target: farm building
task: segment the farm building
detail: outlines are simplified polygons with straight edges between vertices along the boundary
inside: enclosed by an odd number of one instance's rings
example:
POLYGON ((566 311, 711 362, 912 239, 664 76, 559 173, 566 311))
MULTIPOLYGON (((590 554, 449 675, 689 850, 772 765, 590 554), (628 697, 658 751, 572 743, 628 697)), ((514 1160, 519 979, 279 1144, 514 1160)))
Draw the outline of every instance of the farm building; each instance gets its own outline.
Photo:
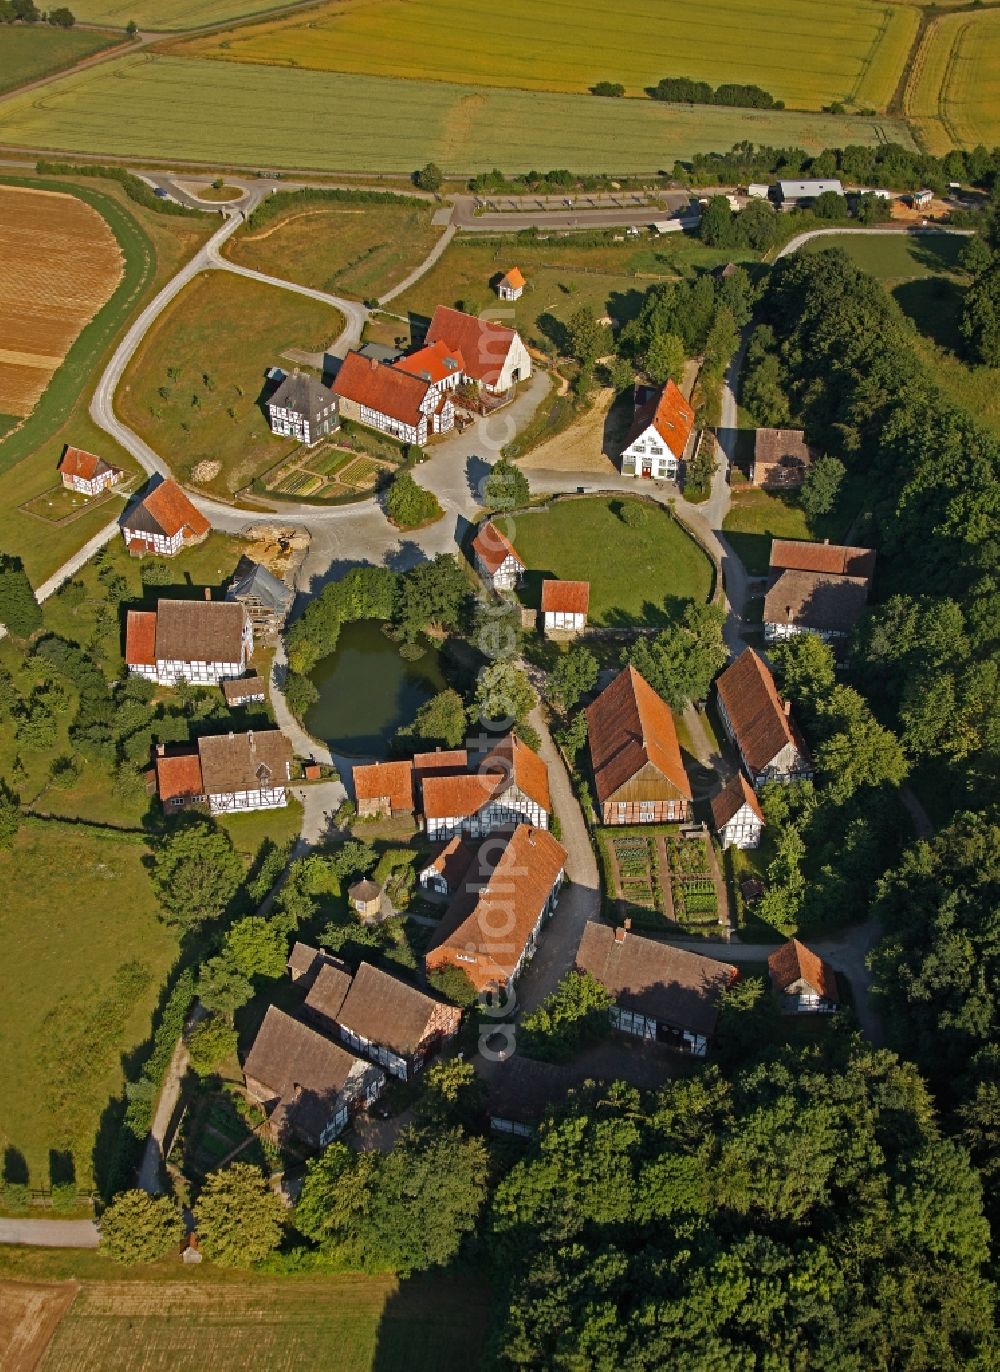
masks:
POLYGON ((486 521, 478 530, 472 544, 475 567, 480 576, 494 591, 511 590, 518 585, 525 572, 525 564, 511 543, 492 521, 486 521))
POLYGON ((747 192, 749 198, 754 199, 767 200, 769 197, 770 189, 767 183, 750 183, 747 192))
POLYGON ((413 766, 411 761, 399 761, 353 766, 352 773, 358 817, 390 816, 412 813, 415 808, 413 766))
POLYGON ((328 388, 315 378, 296 369, 284 379, 267 403, 270 428, 275 435, 294 438, 300 443, 311 445, 337 428, 339 424, 336 399, 328 388))
POLYGON ((453 895, 463 881, 476 855, 475 845, 456 836, 437 849, 418 875, 419 884, 427 895, 445 897, 453 895))
POLYGON ((129 511, 124 514, 120 525, 125 543, 130 553, 135 556, 153 554, 175 556, 182 548, 202 541, 210 531, 211 524, 198 510, 176 482, 167 478, 159 482, 129 511))
POLYGON ((70 446, 63 455, 58 468, 63 487, 88 496, 95 496, 112 487, 125 473, 112 466, 95 454, 70 446))
POLYGON ((719 714, 726 732, 737 748, 744 768, 755 790, 769 780, 790 781, 813 776, 812 766, 803 741, 791 718, 790 704, 780 700, 771 671, 755 651, 747 648, 723 671, 716 681, 719 714))
POLYGON ((530 378, 532 369, 530 356, 517 331, 444 306, 439 306, 435 309, 425 340, 425 344, 444 343, 453 354, 462 354, 466 378, 481 389, 494 396, 505 396, 517 383, 530 378))
POLYGON ((913 193, 910 198, 913 209, 920 209, 929 207, 933 201, 934 197, 934 192, 929 189, 922 189, 913 193))
POLYGON ((684 768, 671 710, 632 665, 626 667, 587 709, 588 745, 602 823, 609 825, 688 820, 693 794, 684 768))
POLYGON ((519 268, 515 266, 506 272, 497 284, 497 292, 500 299, 509 302, 514 302, 522 297, 526 283, 525 279, 519 268))
POLYGON ((541 613, 543 630, 547 636, 568 636, 580 633, 586 627, 590 589, 589 582, 547 579, 542 582, 541 597, 541 613))
POLYGON ((274 639, 280 631, 295 599, 293 590, 261 564, 243 556, 238 564, 226 593, 226 599, 243 605, 257 638, 274 639))
POLYGON ((645 1039, 662 1043, 696 1057, 705 1057, 715 1035, 722 994, 739 976, 735 966, 632 934, 628 920, 624 927, 614 928, 593 922, 587 923, 576 955, 575 970, 591 974, 607 991, 614 1001, 609 1013, 612 1025, 621 1031, 645 1039))
POLYGON ((125 663, 129 672, 159 684, 172 686, 183 680, 195 685, 216 686, 225 678, 240 678, 244 673, 253 645, 253 630, 243 606, 230 602, 160 599, 155 611, 128 611, 126 623, 125 663))
POLYGON ((490 1077, 486 1106, 491 1132, 528 1139, 534 1134, 538 1123, 549 1107, 556 1107, 562 1103, 574 1082, 574 1076, 569 1066, 539 1061, 517 1052, 490 1077))
POLYGON ((464 882, 449 905, 424 959, 427 973, 452 967, 463 970, 478 993, 505 991, 515 983, 526 962, 532 957, 544 922, 553 913, 564 878, 565 849, 549 832, 521 823, 512 832, 491 834, 480 846, 464 882))
POLYGON ((436 394, 441 395, 448 391, 455 390, 463 381, 465 374, 464 360, 460 352, 452 352, 442 340, 421 348, 395 361, 393 365, 396 369, 427 383, 436 394))
POLYGON ((765 598, 763 615, 766 641, 774 641, 811 631, 830 641, 845 639, 860 619, 867 603, 875 561, 875 551, 865 548, 793 540, 775 539, 771 551, 771 584, 765 598))
POLYGON ((314 1148, 323 1147, 343 1131, 352 1116, 375 1102, 383 1089, 386 1079, 383 1070, 347 1051, 311 1027, 270 1005, 243 1066, 247 1091, 268 1112, 270 1132, 280 1145, 296 1138, 314 1148))
POLYGON ((387 1069, 391 1075, 407 1081, 423 1068, 429 1058, 458 1033, 462 1009, 439 1001, 368 963, 362 963, 352 978, 346 967, 322 967, 304 1002, 306 1012, 322 1031, 338 1036, 347 1047, 387 1069))
POLYGON ((756 848, 759 844, 765 821, 757 796, 743 774, 740 772, 712 798, 711 805, 715 831, 723 849, 733 846, 742 849, 756 848))
POLYGON ((639 403, 621 455, 621 470, 623 475, 659 479, 676 479, 680 464, 684 458, 694 426, 694 411, 674 382, 669 380, 661 392, 639 403))
POLYGON ((750 482, 756 487, 772 490, 795 489, 800 487, 814 456, 805 441, 803 430, 762 428, 756 430, 750 482))
POLYGON ((226 679, 222 681, 221 686, 227 705, 231 708, 241 707, 250 703, 263 702, 266 698, 266 689, 263 681, 256 673, 246 677, 235 679, 226 679))
POLYGON ((440 392, 436 385, 404 370, 362 357, 358 352, 348 352, 333 384, 342 418, 353 420, 408 444, 425 444, 429 435, 447 432, 454 426, 454 405, 450 396, 440 392))
POLYGON ((195 804, 207 804, 210 814, 281 808, 287 805, 292 756, 291 744, 279 730, 269 729, 202 737, 194 744, 157 746, 154 762, 157 790, 162 806, 170 812, 195 804))
POLYGON ((482 837, 501 827, 525 823, 542 830, 548 829, 551 806, 547 766, 539 755, 513 735, 508 735, 480 760, 477 769, 463 774, 424 775, 421 784, 421 808, 428 837, 431 841, 442 842, 463 835, 474 838, 482 837))
POLYGON ((342 966, 339 960, 324 951, 296 940, 293 946, 286 965, 292 984, 306 991, 312 986, 321 968, 327 965, 342 966))
POLYGON ((781 999, 785 1010, 794 1013, 830 1013, 837 1010, 839 1002, 839 991, 836 973, 832 967, 815 953, 793 937, 768 957, 768 967, 772 987, 781 999))
POLYGON ((779 180, 777 184, 777 201, 785 208, 794 206, 813 200, 826 193, 833 193, 840 196, 844 195, 843 185, 839 179, 829 178, 825 179, 799 180, 779 180))

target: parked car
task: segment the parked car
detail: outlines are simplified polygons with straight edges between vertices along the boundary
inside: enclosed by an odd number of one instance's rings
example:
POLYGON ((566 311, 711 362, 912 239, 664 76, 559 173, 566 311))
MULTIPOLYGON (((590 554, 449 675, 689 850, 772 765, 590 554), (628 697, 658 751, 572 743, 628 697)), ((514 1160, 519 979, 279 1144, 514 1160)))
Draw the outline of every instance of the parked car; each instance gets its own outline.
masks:
POLYGON ((154 195, 158 198, 169 198, 168 193, 163 187, 154 187, 154 195))

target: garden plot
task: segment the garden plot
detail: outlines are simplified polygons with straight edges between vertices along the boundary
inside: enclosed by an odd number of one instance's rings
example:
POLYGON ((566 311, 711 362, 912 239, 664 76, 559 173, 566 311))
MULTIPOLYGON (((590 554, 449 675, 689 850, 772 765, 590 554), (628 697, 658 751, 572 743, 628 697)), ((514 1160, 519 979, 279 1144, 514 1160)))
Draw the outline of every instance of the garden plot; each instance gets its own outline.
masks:
POLYGON ((300 449, 274 467, 259 483, 261 491, 270 494, 296 498, 324 500, 363 495, 374 490, 382 476, 395 470, 395 463, 334 444, 325 444, 314 450, 300 449))

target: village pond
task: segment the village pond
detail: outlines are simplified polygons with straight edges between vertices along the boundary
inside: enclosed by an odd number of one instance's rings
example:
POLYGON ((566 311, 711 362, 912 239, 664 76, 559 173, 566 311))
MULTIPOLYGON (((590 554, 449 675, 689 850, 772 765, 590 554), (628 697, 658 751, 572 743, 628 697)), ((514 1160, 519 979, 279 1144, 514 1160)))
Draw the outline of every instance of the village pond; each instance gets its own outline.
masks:
POLYGON ((422 703, 446 687, 437 650, 427 645, 421 657, 411 661, 400 655, 399 645, 388 638, 379 622, 366 620, 343 625, 335 652, 318 663, 310 675, 320 697, 307 711, 304 722, 311 733, 328 744, 334 752, 355 756, 385 756, 394 733, 402 726, 411 722, 422 703))

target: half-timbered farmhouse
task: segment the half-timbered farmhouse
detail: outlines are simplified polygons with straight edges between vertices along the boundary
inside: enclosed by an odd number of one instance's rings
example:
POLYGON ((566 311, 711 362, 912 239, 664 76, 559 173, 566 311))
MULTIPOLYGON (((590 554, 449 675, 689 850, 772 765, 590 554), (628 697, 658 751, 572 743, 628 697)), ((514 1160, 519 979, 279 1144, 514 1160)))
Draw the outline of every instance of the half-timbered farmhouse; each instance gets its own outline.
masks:
POLYGON ((812 766, 804 743, 792 721, 790 703, 781 701, 770 669, 753 649, 745 649, 716 680, 719 714, 726 732, 737 748, 744 768, 755 790, 770 780, 788 781, 813 776, 812 766))
POLYGON ((586 626, 589 604, 590 584, 585 581, 565 581, 553 579, 547 579, 542 581, 541 596, 541 612, 543 629, 547 636, 566 637, 580 633, 586 626))
POLYGON ((608 825, 684 821, 689 818, 693 792, 684 769, 671 710, 633 666, 627 666, 587 709, 589 751, 602 822, 608 825))
POLYGON ((435 343, 424 346, 394 361, 392 365, 398 370, 413 376, 426 383, 439 396, 456 389, 465 380, 465 369, 464 360, 460 351, 452 351, 442 339, 435 343))
POLYGON ((245 557, 240 560, 226 593, 226 599, 244 606, 256 639, 274 639, 281 629, 294 601, 294 591, 264 566, 245 557))
POLYGON ((736 966, 630 933, 629 923, 616 929, 590 921, 585 928, 576 957, 576 970, 591 974, 608 992, 614 1003, 609 1013, 613 1026, 625 1033, 664 1044, 696 1057, 705 1057, 715 1035, 722 994, 739 976, 736 966))
POLYGON ((379 1067, 351 1053, 313 1028, 270 1005, 243 1066, 247 1092, 268 1112, 270 1132, 280 1145, 296 1138, 316 1149, 324 1146, 342 1132, 351 1117, 376 1101, 385 1085, 386 1075, 379 1067))
POLYGON ((492 521, 486 521, 479 529, 473 541, 472 548, 476 570, 486 583, 495 591, 512 590, 520 583, 525 571, 525 564, 512 544, 492 521))
POLYGON ((226 679, 221 682, 221 688, 227 704, 230 708, 240 708, 252 703, 263 702, 266 698, 266 690, 264 682, 258 675, 253 674, 239 679, 226 679))
POLYGON ((76 447, 68 446, 61 460, 58 468, 63 487, 88 496, 95 496, 112 487, 123 475, 122 471, 112 466, 96 455, 76 447))
POLYGON ((623 475, 660 479, 677 479, 680 463, 684 460, 694 427, 694 411, 674 381, 669 379, 663 389, 638 406, 621 455, 621 470, 623 475))
POLYGON ((211 524, 198 510, 176 482, 166 478, 155 486, 130 510, 123 514, 120 525, 125 543, 130 553, 136 556, 151 554, 175 556, 184 547, 202 541, 210 531, 211 524))
POLYGON ((243 606, 230 602, 160 599, 155 611, 129 611, 127 615, 125 661, 129 672, 162 685, 175 685, 181 680, 197 685, 218 686, 223 679, 242 677, 252 650, 253 631, 243 606))
POLYGON ((322 966, 305 1000, 305 1011, 322 1031, 338 1036, 347 1047, 386 1068, 392 1076, 407 1081, 423 1068, 429 1058, 459 1031, 462 1009, 441 1002, 366 962, 362 963, 353 977, 345 967, 322 966))
POLYGON ((529 378, 532 370, 531 357, 517 331, 444 306, 437 306, 425 338, 425 344, 444 343, 453 355, 461 355, 466 379, 493 396, 504 396, 518 383, 529 378))
POLYGON ((195 804, 206 804, 211 814, 278 808, 286 806, 293 754, 289 741, 279 730, 268 729, 201 737, 195 744, 158 746, 154 761, 158 795, 165 810, 174 811, 195 804))
POLYGON ((540 756, 513 735, 509 735, 484 756, 474 771, 450 775, 424 775, 421 785, 421 808, 428 837, 433 841, 446 841, 456 836, 483 837, 495 829, 525 822, 539 829, 548 829, 551 806, 547 768, 540 756))
POLYGON ((455 837, 436 849, 418 875, 419 884, 427 895, 441 897, 451 896, 457 891, 464 880, 476 855, 476 845, 462 838, 455 837))
POLYGON ((566 851, 549 832, 521 823, 510 833, 496 832, 483 841, 460 889, 453 898, 425 956, 425 966, 428 973, 452 966, 464 971, 477 992, 504 991, 514 984, 535 949, 542 927, 555 908, 564 877, 566 851))
POLYGON ((526 283, 524 276, 518 267, 514 266, 503 275, 497 284, 497 292, 500 299, 509 302, 514 302, 522 297, 526 283))
POLYGON ((763 615, 766 641, 775 641, 812 631, 829 641, 844 640, 857 623, 866 606, 875 565, 875 552, 871 549, 815 542, 775 539, 771 551, 771 583, 765 599, 763 615))
POLYGON ((751 483, 756 487, 772 490, 795 489, 801 486, 812 459, 812 452, 806 443, 803 431, 771 428, 756 429, 753 460, 751 468, 751 483))
POLYGON ((742 849, 756 848, 759 844, 765 821, 757 796, 741 771, 712 798, 711 805, 715 831, 723 849, 733 846, 742 849))
POLYGON ((793 938, 769 956, 768 967, 772 987, 781 999, 784 1010, 794 1013, 832 1013, 839 1007, 839 991, 836 971, 814 952, 793 938))
POLYGON ((454 426, 454 404, 450 394, 441 392, 436 385, 404 370, 350 352, 345 358, 333 384, 342 417, 356 421, 407 444, 425 444, 429 435, 448 432, 454 426))
POLYGON ((296 369, 283 380, 267 403, 271 431, 278 436, 290 437, 305 445, 312 445, 338 427, 337 401, 331 391, 315 378, 296 369))

